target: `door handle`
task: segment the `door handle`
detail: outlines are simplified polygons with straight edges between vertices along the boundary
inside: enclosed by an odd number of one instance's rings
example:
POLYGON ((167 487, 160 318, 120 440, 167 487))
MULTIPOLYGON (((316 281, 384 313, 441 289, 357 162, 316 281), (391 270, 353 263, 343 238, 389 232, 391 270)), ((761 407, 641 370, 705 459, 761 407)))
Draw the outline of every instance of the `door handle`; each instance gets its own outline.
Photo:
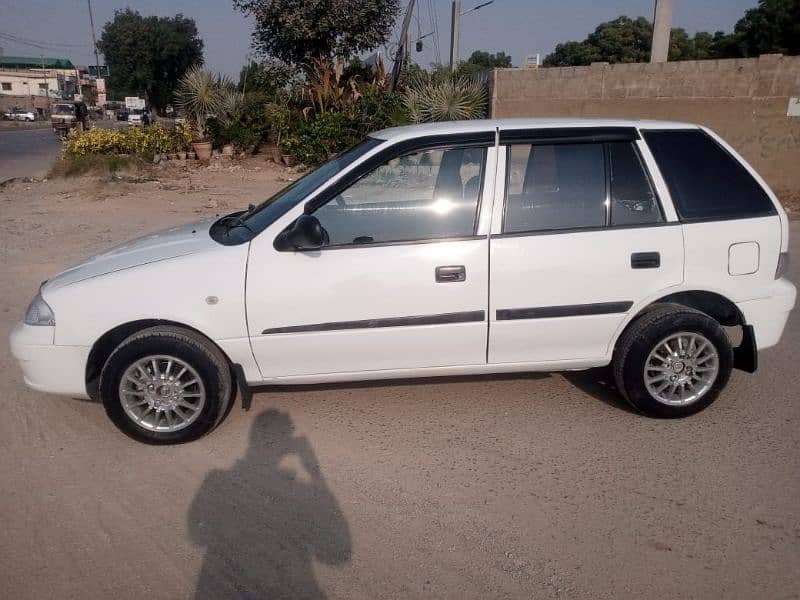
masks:
POLYGON ((466 278, 466 271, 464 265, 459 265, 455 266, 440 266, 435 268, 435 278, 437 283, 458 282, 463 282, 466 278))
POLYGON ((651 269, 660 267, 660 252, 637 252, 631 254, 630 263, 632 269, 651 269))

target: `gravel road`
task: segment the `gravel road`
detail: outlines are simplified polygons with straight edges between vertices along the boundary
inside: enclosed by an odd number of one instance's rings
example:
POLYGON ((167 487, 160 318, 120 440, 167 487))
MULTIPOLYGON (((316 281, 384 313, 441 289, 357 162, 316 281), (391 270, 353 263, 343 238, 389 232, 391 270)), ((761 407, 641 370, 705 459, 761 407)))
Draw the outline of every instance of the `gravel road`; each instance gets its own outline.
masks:
MULTIPOLYGON (((43 279, 79 258, 129 237, 256 201, 284 184, 269 168, 173 176, 146 183, 106 183, 83 179, 7 186, 0 195, 0 598, 365 598, 798 598, 800 577, 800 312, 795 312, 780 346, 763 353, 756 376, 735 372, 727 392, 709 410, 683 421, 657 421, 638 416, 619 404, 602 371, 433 380, 262 390, 247 413, 237 408, 212 436, 181 447, 147 447, 115 431, 98 404, 45 395, 27 389, 7 347, 7 335, 43 279)), ((800 221, 792 223, 792 255, 800 258, 800 221)), ((792 265, 792 280, 800 281, 799 259, 792 265)))

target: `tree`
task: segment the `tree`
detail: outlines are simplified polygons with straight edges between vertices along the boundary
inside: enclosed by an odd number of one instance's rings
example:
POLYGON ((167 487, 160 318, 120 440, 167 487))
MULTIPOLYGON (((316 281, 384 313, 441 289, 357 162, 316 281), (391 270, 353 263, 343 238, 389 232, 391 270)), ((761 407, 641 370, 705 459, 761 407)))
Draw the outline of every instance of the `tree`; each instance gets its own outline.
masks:
POLYGON ((652 26, 648 20, 643 17, 632 19, 626 16, 621 16, 614 20, 602 23, 583 42, 569 42, 557 45, 555 51, 544 59, 544 66, 567 66, 586 65, 592 62, 603 61, 613 63, 627 63, 648 61, 652 34, 652 26))
POLYGON ((97 45, 104 55, 110 71, 109 85, 117 94, 128 95, 144 94, 150 105, 161 111, 171 102, 176 84, 189 68, 203 63, 203 44, 194 21, 179 14, 174 17, 144 17, 129 8, 122 11, 116 11, 113 20, 105 24, 97 45))
POLYGON ((743 54, 747 56, 756 56, 766 53, 800 54, 800 0, 759 0, 758 6, 746 11, 744 16, 737 22, 734 28, 734 32, 743 54))
POLYGON ((400 0, 233 0, 234 7, 255 19, 255 28, 252 35, 254 47, 263 54, 296 66, 307 66, 313 59, 348 58, 355 54, 372 50, 386 42, 394 24, 400 8, 400 0))
POLYGON ((470 76, 476 73, 497 68, 508 68, 512 67, 512 57, 504 52, 492 53, 478 50, 473 52, 467 60, 459 63, 458 68, 458 75, 470 76))

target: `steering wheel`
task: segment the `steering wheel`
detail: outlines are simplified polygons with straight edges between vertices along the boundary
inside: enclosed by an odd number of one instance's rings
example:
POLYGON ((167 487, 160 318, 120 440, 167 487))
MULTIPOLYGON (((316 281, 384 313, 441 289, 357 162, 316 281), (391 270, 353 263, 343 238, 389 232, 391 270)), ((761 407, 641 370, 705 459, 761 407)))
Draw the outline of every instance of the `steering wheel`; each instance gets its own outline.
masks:
POLYGON ((347 205, 342 195, 338 194, 335 198, 335 201, 338 207, 343 208, 345 208, 347 205))

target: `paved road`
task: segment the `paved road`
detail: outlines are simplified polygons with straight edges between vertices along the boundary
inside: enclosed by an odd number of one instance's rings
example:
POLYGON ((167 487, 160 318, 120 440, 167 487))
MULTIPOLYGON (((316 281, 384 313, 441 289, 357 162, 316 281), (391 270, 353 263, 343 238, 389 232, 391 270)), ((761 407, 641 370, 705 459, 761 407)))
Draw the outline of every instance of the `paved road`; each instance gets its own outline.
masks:
MULTIPOLYGON (((41 178, 48 173, 60 149, 59 137, 48 127, 37 129, 0 129, 0 183, 12 178, 34 177, 41 178)), ((95 126, 108 129, 125 127, 125 123, 110 120, 95 123, 95 126)))
POLYGON ((60 146, 58 138, 49 127, 40 129, 0 130, 0 182, 17 177, 41 177, 46 175, 58 153, 60 146))
MULTIPOLYGON (((40 394, 26 388, 4 342, 0 351, 0 598, 67 598, 413 598, 797 598, 800 579, 800 311, 795 311, 779 347, 763 352, 757 375, 735 372, 726 393, 708 410, 685 420, 651 420, 622 407, 602 372, 524 375, 274 389, 257 394, 250 413, 236 409, 213 435, 181 447, 140 446, 113 430, 100 405, 40 394)), ((140 231, 188 220, 195 208, 142 194, 81 204, 62 191, 45 200, 35 188, 23 196, 0 196, 6 228, 0 237, 0 341, 5 339, 39 282, 69 261, 140 231)), ((791 224, 793 256, 800 256, 800 222, 791 224)), ((800 261, 793 262, 791 277, 800 282, 800 261)))

